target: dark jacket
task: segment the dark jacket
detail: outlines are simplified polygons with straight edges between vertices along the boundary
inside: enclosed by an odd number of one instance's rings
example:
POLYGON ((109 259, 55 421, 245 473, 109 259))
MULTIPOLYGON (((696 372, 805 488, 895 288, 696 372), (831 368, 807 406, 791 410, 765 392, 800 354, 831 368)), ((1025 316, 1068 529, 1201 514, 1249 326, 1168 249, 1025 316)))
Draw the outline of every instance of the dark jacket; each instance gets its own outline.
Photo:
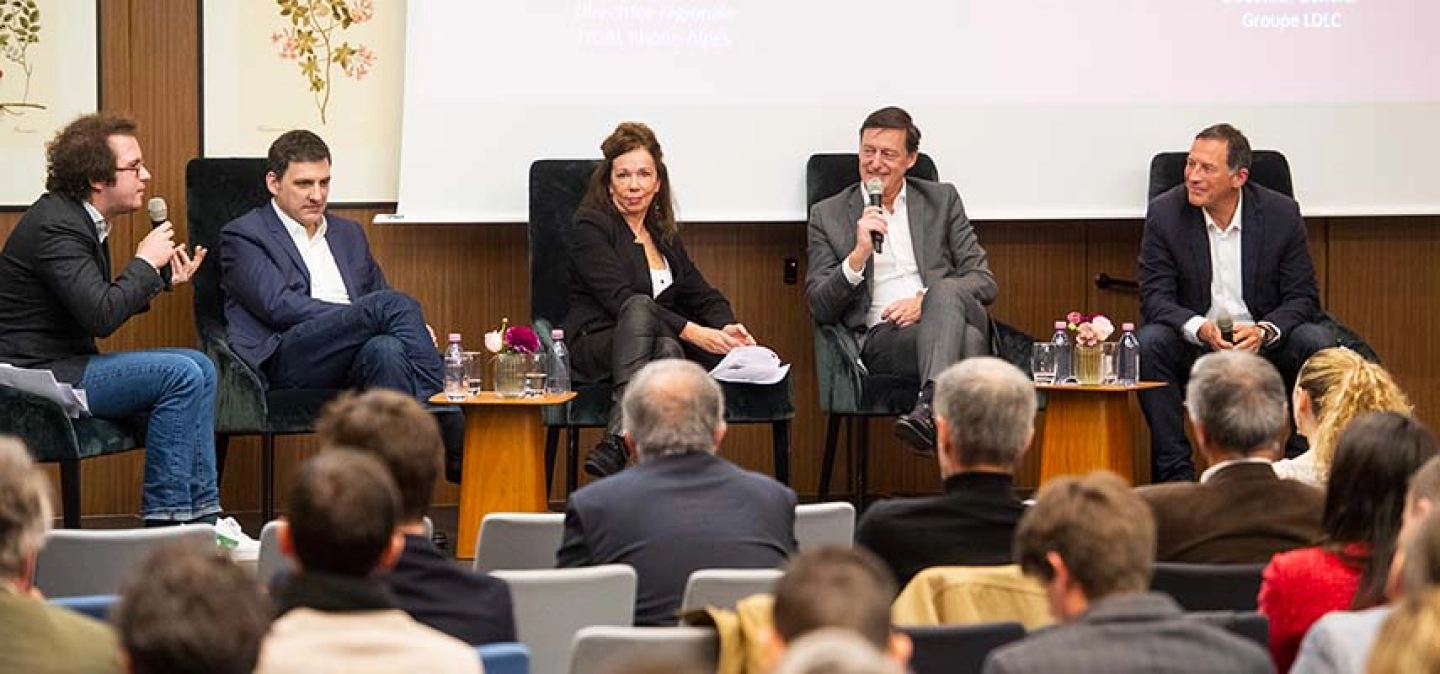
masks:
POLYGON ((431 541, 422 536, 406 535, 404 550, 396 564, 382 580, 401 608, 417 621, 472 645, 517 641, 511 595, 506 583, 487 574, 473 572, 459 566, 441 554, 431 541))

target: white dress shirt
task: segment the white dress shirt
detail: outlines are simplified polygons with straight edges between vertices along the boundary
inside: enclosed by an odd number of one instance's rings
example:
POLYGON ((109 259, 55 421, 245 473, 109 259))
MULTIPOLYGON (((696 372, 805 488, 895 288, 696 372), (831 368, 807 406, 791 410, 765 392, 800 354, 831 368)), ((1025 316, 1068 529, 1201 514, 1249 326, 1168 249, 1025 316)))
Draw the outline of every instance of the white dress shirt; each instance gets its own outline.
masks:
POLYGON ((1221 229, 1209 212, 1201 208, 1208 236, 1212 272, 1210 308, 1204 316, 1194 316, 1183 325, 1183 332, 1187 340, 1194 344, 1201 344, 1198 335, 1199 328, 1207 320, 1213 321, 1224 312, 1230 315, 1235 325, 1249 325, 1254 323, 1254 318, 1244 300, 1242 257, 1242 229, 1243 193, 1238 196, 1235 212, 1228 227, 1221 229))
POLYGON ((310 296, 314 299, 335 304, 349 304, 351 300, 327 240, 328 222, 323 216, 314 236, 309 236, 304 226, 283 212, 272 199, 272 207, 294 242, 308 271, 310 278, 310 296))
MULTIPOLYGON (((911 234, 908 213, 906 185, 902 183, 901 191, 895 198, 892 211, 885 215, 887 230, 882 252, 877 252, 873 257, 873 270, 874 278, 871 290, 872 300, 866 318, 867 328, 882 322, 882 314, 887 307, 897 301, 914 297, 925 289, 919 273, 917 259, 911 234)), ((864 281, 864 271, 851 269, 847 259, 841 266, 844 275, 853 287, 864 281)))

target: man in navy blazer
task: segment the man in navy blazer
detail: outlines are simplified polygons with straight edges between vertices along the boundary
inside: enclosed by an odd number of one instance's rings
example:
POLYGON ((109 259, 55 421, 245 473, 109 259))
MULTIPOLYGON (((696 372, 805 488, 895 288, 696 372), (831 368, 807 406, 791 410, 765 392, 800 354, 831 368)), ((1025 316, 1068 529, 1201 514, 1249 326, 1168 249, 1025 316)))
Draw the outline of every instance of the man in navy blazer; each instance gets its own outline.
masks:
MULTIPOLYGON (((1182 393, 1195 360, 1208 351, 1238 349, 1260 354, 1276 366, 1290 390, 1301 365, 1314 352, 1333 344, 1329 331, 1314 323, 1321 309, 1304 225, 1296 201, 1282 194, 1248 182, 1251 152, 1247 138, 1230 124, 1218 124, 1202 130, 1195 138, 1186 163, 1184 183, 1156 197, 1149 205, 1138 264, 1142 312, 1145 323, 1140 332, 1142 379, 1167 382, 1168 387, 1141 391, 1139 397, 1152 437, 1152 481, 1195 480, 1190 446, 1184 432, 1182 393), (1233 324, 1232 334, 1222 332, 1225 323, 1233 324)), ((1293 432, 1287 456, 1303 452, 1303 441, 1293 432)))
POLYGON ((237 354, 266 376, 272 388, 384 387, 424 400, 441 390, 441 361, 416 300, 390 288, 370 252, 363 230, 354 221, 326 214, 331 168, 330 152, 324 141, 312 132, 297 129, 281 135, 269 148, 266 181, 273 200, 223 227, 220 245, 229 339, 237 354))

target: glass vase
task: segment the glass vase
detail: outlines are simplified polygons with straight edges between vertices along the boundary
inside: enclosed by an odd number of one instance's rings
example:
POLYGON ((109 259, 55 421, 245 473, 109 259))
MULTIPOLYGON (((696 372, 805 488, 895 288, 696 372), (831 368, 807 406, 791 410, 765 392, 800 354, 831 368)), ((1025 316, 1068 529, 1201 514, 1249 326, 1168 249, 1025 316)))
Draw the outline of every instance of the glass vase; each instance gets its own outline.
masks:
POLYGON ((521 353, 499 353, 493 359, 493 375, 494 389, 497 395, 502 398, 515 398, 522 397, 525 392, 526 375, 530 367, 530 355, 521 353))
POLYGON ((1102 378, 1103 366, 1103 349, 1099 343, 1092 345, 1083 345, 1077 344, 1074 348, 1074 365, 1075 375, 1079 384, 1087 386, 1100 385, 1102 378))

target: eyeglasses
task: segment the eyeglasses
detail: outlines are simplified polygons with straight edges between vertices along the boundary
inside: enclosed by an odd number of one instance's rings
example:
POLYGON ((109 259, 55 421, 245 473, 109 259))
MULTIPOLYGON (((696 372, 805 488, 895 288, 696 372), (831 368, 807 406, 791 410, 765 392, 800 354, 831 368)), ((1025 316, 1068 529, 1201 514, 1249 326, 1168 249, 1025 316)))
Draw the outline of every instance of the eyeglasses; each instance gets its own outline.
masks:
POLYGON ((146 169, 146 167, 142 160, 137 160, 129 166, 119 167, 114 168, 117 171, 134 171, 138 174, 141 170, 146 169))

